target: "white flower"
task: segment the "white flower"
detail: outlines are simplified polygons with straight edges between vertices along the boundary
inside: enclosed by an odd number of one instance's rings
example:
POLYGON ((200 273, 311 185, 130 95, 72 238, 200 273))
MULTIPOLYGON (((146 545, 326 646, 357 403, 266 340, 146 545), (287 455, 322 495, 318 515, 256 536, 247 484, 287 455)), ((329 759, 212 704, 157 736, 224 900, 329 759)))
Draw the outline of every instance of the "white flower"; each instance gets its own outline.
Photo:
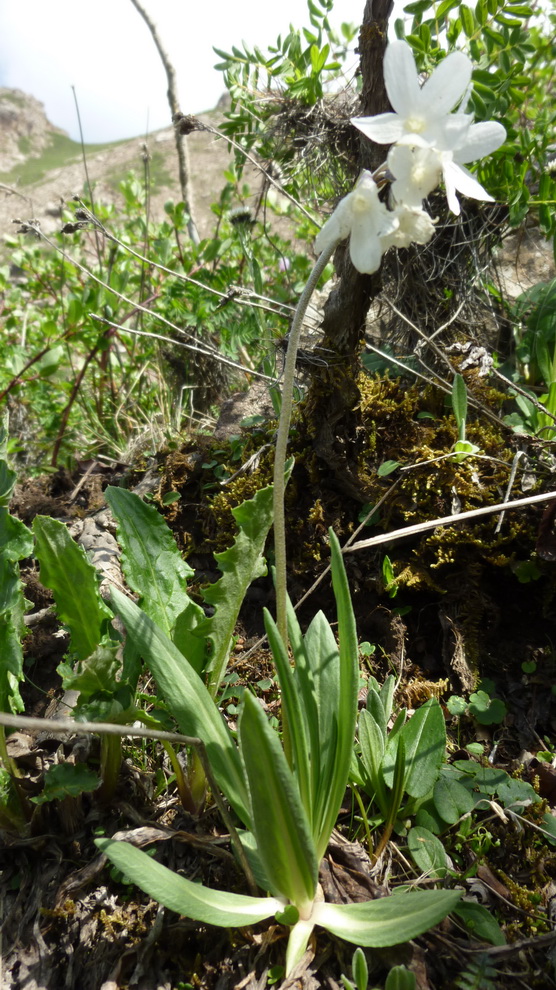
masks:
POLYGON ((487 156, 501 146, 507 136, 504 127, 496 122, 473 123, 472 115, 451 111, 468 91, 472 68, 470 60, 461 52, 451 53, 439 65, 421 87, 410 46, 402 41, 396 41, 387 46, 384 63, 385 84, 390 101, 396 112, 365 118, 355 118, 351 121, 368 137, 378 143, 398 143, 389 152, 388 165, 394 177, 393 192, 396 201, 415 207, 444 179, 449 208, 458 216, 460 211, 456 190, 471 198, 492 201, 491 197, 462 164, 487 156))
MULTIPOLYGON (((435 143, 442 131, 446 118, 467 91, 471 77, 472 63, 462 52, 455 52, 447 56, 435 69, 425 83, 421 86, 410 45, 403 41, 395 41, 390 43, 386 49, 384 60, 384 76, 387 93, 391 104, 395 111, 374 116, 352 119, 352 123, 368 137, 379 144, 390 144, 398 141, 407 134, 418 134, 428 143, 435 143)), ((450 116, 463 132, 467 129, 471 118, 464 114, 456 114, 450 116)))
POLYGON ((395 206, 391 213, 393 221, 396 225, 392 232, 380 237, 383 254, 391 247, 408 248, 412 243, 425 244, 430 241, 435 231, 435 225, 429 214, 419 206, 411 206, 404 203, 395 206))
POLYGON ((378 198, 378 189, 370 172, 365 169, 361 174, 353 190, 342 199, 331 216, 320 231, 315 242, 315 249, 318 254, 330 249, 333 245, 349 236, 350 240, 350 257, 355 268, 361 273, 372 274, 379 268, 383 251, 381 244, 381 236, 386 235, 396 229, 396 221, 394 216, 378 198))

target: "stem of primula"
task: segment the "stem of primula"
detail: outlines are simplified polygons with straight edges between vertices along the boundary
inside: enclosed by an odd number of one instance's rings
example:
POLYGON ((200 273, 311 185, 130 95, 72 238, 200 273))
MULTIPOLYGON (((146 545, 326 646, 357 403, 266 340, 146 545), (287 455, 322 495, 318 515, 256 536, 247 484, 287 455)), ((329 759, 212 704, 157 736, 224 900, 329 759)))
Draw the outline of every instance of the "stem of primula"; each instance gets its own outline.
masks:
POLYGON ((333 242, 318 258, 300 298, 292 322, 284 365, 281 409, 275 450, 273 507, 274 513, 275 579, 276 589, 276 608, 277 626, 286 648, 288 643, 287 628, 286 597, 287 595, 286 566, 285 511, 284 503, 285 487, 285 467, 287 446, 291 419, 296 360, 303 320, 312 295, 321 276, 338 242, 333 242))

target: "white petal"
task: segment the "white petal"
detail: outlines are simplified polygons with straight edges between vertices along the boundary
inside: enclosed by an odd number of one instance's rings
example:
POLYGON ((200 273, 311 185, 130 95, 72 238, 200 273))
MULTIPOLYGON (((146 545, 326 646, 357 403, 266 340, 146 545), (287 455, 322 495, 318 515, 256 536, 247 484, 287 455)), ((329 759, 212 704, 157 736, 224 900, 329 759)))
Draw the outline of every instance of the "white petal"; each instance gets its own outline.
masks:
POLYGON ((453 52, 444 59, 435 69, 430 77, 423 86, 421 93, 422 108, 429 118, 442 116, 450 112, 461 99, 465 92, 471 79, 472 65, 469 59, 461 52, 453 52))
POLYGON ((384 113, 373 117, 351 118, 351 123, 359 129, 368 138, 379 144, 390 144, 398 140, 404 132, 403 120, 396 113, 384 113))
POLYGON ((408 206, 420 208, 422 202, 438 184, 441 178, 442 160, 439 153, 433 148, 420 146, 416 144, 412 146, 406 143, 399 143, 390 150, 388 157, 388 166, 395 178, 392 187, 392 191, 397 203, 402 203, 408 206))
POLYGON ((426 130, 424 136, 430 144, 439 150, 447 150, 451 151, 458 147, 463 147, 466 142, 473 120, 472 115, 453 113, 437 121, 426 130))
POLYGON ((444 179, 446 184, 447 172, 450 177, 450 181, 456 189, 464 195, 474 199, 493 202, 493 198, 481 185, 478 181, 468 170, 454 162, 448 162, 444 169, 444 179))
POLYGON ((353 225, 350 241, 350 257, 355 268, 360 272, 366 274, 371 274, 377 271, 380 266, 382 251, 379 235, 363 219, 353 225))
POLYGON ((450 210, 458 217, 462 211, 456 195, 456 186, 454 172, 453 173, 454 165, 452 161, 451 161, 445 164, 443 171, 443 175, 448 205, 450 210))
POLYGON ((403 117, 409 116, 418 108, 421 94, 418 75, 412 51, 407 42, 399 40, 392 42, 387 46, 384 59, 384 77, 386 89, 391 104, 395 111, 403 117))
POLYGON ((328 250, 336 243, 348 237, 351 229, 352 215, 352 201, 353 191, 344 197, 340 202, 334 211, 319 232, 315 240, 315 252, 320 255, 323 251, 328 250))
POLYGON ((502 124, 492 121, 487 121, 479 123, 472 124, 468 131, 464 141, 454 147, 454 160, 461 164, 482 158, 490 154, 501 146, 506 138, 506 131, 502 124))

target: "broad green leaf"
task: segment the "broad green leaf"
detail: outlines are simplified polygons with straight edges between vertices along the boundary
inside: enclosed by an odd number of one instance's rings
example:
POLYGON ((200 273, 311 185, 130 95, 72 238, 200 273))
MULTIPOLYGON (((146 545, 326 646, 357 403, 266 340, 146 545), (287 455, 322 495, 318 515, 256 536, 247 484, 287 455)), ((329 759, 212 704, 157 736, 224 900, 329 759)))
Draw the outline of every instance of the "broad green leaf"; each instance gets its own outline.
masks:
POLYGON ((458 906, 454 909, 454 913, 463 921, 472 937, 476 938, 494 945, 506 945, 506 938, 498 923, 489 910, 475 901, 469 900, 462 900, 458 906))
POLYGON ((30 799, 35 803, 40 804, 55 800, 61 800, 67 797, 74 797, 86 792, 94 791, 100 785, 100 779, 96 773, 83 764, 62 763, 50 767, 45 774, 43 791, 39 796, 30 799))
POLYGON ((453 824, 472 809, 475 803, 472 794, 462 783, 447 774, 442 776, 435 782, 433 796, 434 806, 439 816, 448 824, 453 824))
POLYGON ((406 773, 405 790, 412 797, 417 798, 424 797, 433 787, 445 754, 446 744, 445 722, 441 707, 437 699, 431 698, 413 714, 404 726, 399 736, 404 739, 406 754, 406 773))
POLYGON ((297 907, 302 916, 306 916, 315 895, 318 872, 318 862, 306 815, 302 805, 296 780, 289 767, 276 731, 272 729, 259 703, 250 692, 245 692, 238 723, 238 736, 241 755, 248 782, 252 820, 251 828, 256 839, 258 853, 273 890, 278 892, 297 907))
POLYGON ((444 756, 446 743, 445 726, 441 708, 437 700, 432 697, 406 722, 397 735, 392 731, 389 736, 383 766, 384 779, 387 786, 392 787, 395 756, 399 739, 403 739, 405 745, 406 761, 405 791, 413 798, 423 797, 430 792, 437 777, 444 756))
POLYGON ((0 553, 7 560, 14 562, 31 555, 33 551, 33 537, 31 531, 18 519, 10 514, 6 508, 0 506, 0 553))
POLYGON ((366 705, 366 710, 372 717, 376 725, 382 736, 383 741, 382 752, 384 749, 384 745, 387 735, 387 727, 389 719, 389 715, 386 711, 380 693, 371 687, 368 691, 366 705))
POLYGON ((40 565, 40 579, 43 585, 52 590, 59 618, 68 628, 70 635, 70 650, 79 659, 84 659, 92 653, 100 641, 111 614, 101 597, 98 588, 97 571, 89 561, 84 551, 71 537, 65 525, 50 517, 37 516, 32 524, 36 540, 36 555, 40 565))
MULTIPOLYGON (((248 587, 258 577, 266 574, 266 564, 262 555, 273 517, 273 487, 269 486, 257 492, 254 498, 243 503, 232 511, 239 528, 239 532, 232 547, 214 556, 223 575, 218 581, 203 592, 204 600, 215 607, 215 614, 200 625, 199 632, 212 642, 213 652, 206 668, 208 673, 208 686, 211 694, 215 696, 227 665, 236 621, 248 587)), ((287 465, 286 475, 288 479, 293 465, 293 461, 287 465)))
POLYGON ((154 860, 144 852, 127 842, 102 838, 94 840, 97 846, 124 875, 154 899, 179 914, 205 924, 235 928, 254 924, 272 916, 284 907, 284 901, 271 897, 252 897, 209 888, 199 883, 194 883, 172 871, 154 860))
POLYGON ((408 848, 414 861, 423 874, 432 879, 443 879, 447 873, 447 858, 443 843, 431 832, 425 828, 416 826, 410 829, 408 836, 408 848))
POLYGON ((359 669, 356 627, 347 578, 339 544, 334 532, 330 529, 331 562, 332 582, 337 608, 340 661, 339 684, 337 707, 337 743, 334 761, 334 770, 321 819, 321 834, 317 847, 317 854, 320 860, 324 854, 342 802, 349 775, 352 752, 354 743, 359 682, 359 669))
POLYGON ((305 636, 305 645, 313 678, 316 710, 316 724, 312 730, 311 766, 313 785, 313 821, 315 842, 320 843, 322 830, 328 827, 326 823, 326 810, 331 788, 334 784, 339 733, 340 657, 336 641, 328 621, 322 612, 318 612, 311 622, 305 636))
POLYGON ((139 604, 143 611, 172 639, 177 617, 192 603, 187 593, 187 581, 194 573, 190 566, 183 560, 171 532, 162 516, 153 505, 147 504, 137 495, 123 488, 109 486, 105 492, 105 498, 117 522, 118 539, 122 548, 122 566, 128 586, 140 595, 139 604))
POLYGON ((114 609, 126 626, 127 632, 135 648, 142 656, 154 677, 170 711, 184 734, 200 737, 205 744, 209 760, 219 786, 245 825, 250 826, 247 793, 239 756, 231 735, 205 685, 172 642, 138 606, 116 589, 112 587, 111 596, 114 609))
POLYGON ((454 891, 435 890, 400 893, 366 902, 341 905, 326 903, 315 904, 312 919, 316 924, 351 943, 365 947, 385 947, 399 944, 414 938, 437 924, 460 903, 461 894, 454 891))

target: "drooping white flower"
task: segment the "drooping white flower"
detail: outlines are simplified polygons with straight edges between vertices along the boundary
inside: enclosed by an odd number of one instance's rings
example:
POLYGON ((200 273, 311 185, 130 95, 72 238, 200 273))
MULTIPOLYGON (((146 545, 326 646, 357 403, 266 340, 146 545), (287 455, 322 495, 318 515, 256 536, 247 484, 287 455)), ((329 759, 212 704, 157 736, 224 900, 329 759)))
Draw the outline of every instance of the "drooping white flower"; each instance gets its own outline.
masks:
POLYGON ((353 190, 342 199, 331 216, 320 231, 315 242, 315 251, 320 254, 348 236, 350 240, 349 250, 353 265, 360 273, 371 274, 379 269, 383 250, 381 244, 381 236, 388 234, 396 228, 396 222, 393 215, 379 199, 377 186, 370 172, 365 169, 361 174, 353 190))
POLYGON ((408 134, 420 135, 427 143, 435 143, 442 131, 446 117, 450 115, 453 126, 458 125, 463 135, 472 119, 464 113, 450 114, 466 92, 471 79, 472 65, 466 55, 460 52, 451 53, 435 69, 421 87, 411 47, 405 41, 393 41, 387 46, 384 59, 384 76, 387 93, 394 111, 370 117, 353 118, 351 122, 368 137, 379 144, 390 144, 398 141, 408 134))
POLYGON ((396 226, 391 232, 381 237, 381 243, 383 254, 391 247, 406 248, 415 243, 423 245, 429 242, 435 232, 435 225, 430 215, 419 206, 408 206, 405 202, 394 206, 391 212, 393 222, 396 226))
POLYGON ((394 145, 388 155, 388 167, 394 178, 391 189, 394 200, 398 203, 403 203, 409 207, 420 208, 423 201, 438 185, 442 175, 442 156, 437 150, 429 146, 412 143, 408 141, 394 145))

